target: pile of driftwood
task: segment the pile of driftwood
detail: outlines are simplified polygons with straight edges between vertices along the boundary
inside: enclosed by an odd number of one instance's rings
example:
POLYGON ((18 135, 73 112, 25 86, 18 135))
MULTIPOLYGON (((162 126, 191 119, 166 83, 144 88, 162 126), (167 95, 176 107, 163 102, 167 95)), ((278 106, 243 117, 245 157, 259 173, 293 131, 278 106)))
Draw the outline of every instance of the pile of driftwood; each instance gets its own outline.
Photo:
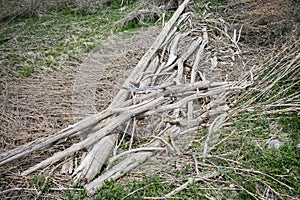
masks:
POLYGON ((82 159, 80 164, 73 173, 77 181, 85 182, 84 187, 88 194, 93 194, 105 180, 111 179, 115 180, 139 165, 157 152, 166 151, 173 151, 180 154, 180 150, 173 142, 186 134, 198 130, 201 123, 211 116, 216 116, 213 124, 219 123, 220 119, 224 120, 226 111, 230 108, 224 102, 216 101, 209 101, 219 96, 224 96, 231 92, 245 88, 245 84, 239 84, 232 82, 212 82, 206 79, 204 75, 198 67, 202 60, 208 43, 208 34, 205 26, 199 30, 188 28, 190 13, 183 13, 190 0, 185 0, 178 8, 171 19, 166 24, 152 45, 134 69, 121 88, 109 107, 103 111, 85 118, 50 137, 35 141, 4 153, 0 154, 0 165, 12 161, 39 149, 46 148, 58 142, 62 142, 75 135, 80 135, 81 140, 62 151, 23 172, 22 175, 28 175, 38 170, 69 157, 82 150, 88 149, 89 151, 82 159), (128 138, 129 150, 116 154, 117 150, 125 139, 128 138), (108 162, 106 172, 95 178, 107 162, 108 162), (180 41, 184 41, 185 48, 179 48, 180 41), (189 41, 185 38, 192 35, 194 39, 189 41), (133 142, 137 140, 141 141, 138 146, 133 142))

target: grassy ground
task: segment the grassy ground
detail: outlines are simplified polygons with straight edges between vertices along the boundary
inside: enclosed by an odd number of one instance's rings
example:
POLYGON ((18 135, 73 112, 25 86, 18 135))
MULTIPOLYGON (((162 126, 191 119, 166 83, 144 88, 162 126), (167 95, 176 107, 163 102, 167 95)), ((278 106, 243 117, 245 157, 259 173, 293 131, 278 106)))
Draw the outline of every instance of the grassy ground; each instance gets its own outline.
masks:
MULTIPOLYGON (((182 168, 177 168, 174 162, 174 179, 170 180, 168 175, 156 174, 150 177, 144 177, 140 180, 130 181, 125 183, 106 182, 96 195, 94 199, 140 199, 146 197, 162 197, 187 182, 187 187, 172 196, 173 198, 184 199, 260 199, 268 198, 273 199, 295 199, 300 198, 300 150, 299 146, 300 142, 300 127, 299 110, 284 112, 286 101, 270 111, 266 107, 282 100, 294 98, 293 102, 298 109, 299 96, 299 58, 294 64, 296 68, 282 77, 274 84, 269 83, 265 93, 255 90, 267 79, 281 66, 287 66, 294 57, 284 59, 282 54, 274 62, 263 66, 259 73, 255 74, 255 88, 241 98, 241 101, 237 107, 241 110, 233 114, 220 134, 220 142, 210 151, 208 156, 202 158, 203 142, 208 133, 208 128, 199 132, 198 137, 188 152, 196 157, 200 174, 211 174, 216 172, 212 179, 198 179, 194 177, 195 165, 187 164, 182 168), (278 140, 282 145, 278 148, 269 148, 270 141, 278 140)), ((1 81, 23 79, 30 76, 34 73, 42 73, 53 70, 61 70, 65 67, 79 64, 89 52, 99 45, 100 40, 116 32, 139 27, 134 23, 130 23, 121 29, 116 26, 116 22, 123 18, 135 8, 134 4, 127 4, 124 8, 119 2, 103 6, 91 14, 83 12, 76 12, 74 7, 52 10, 38 17, 18 18, 8 23, 1 23, 0 32, 0 57, 1 81)), ((29 185, 42 193, 47 193, 54 183, 49 179, 42 177, 35 177, 29 185)), ((86 199, 86 194, 80 186, 74 184, 72 189, 64 192, 64 197, 68 199, 86 199)), ((299 51, 296 46, 296 56, 299 51)))
POLYGON ((58 10, 59 9, 52 10, 38 17, 37 16, 17 18, 16 20, 1 23, 0 32, 0 59, 1 77, 8 76, 14 79, 30 76, 31 72, 45 70, 56 70, 65 66, 80 63, 89 52, 96 47, 99 46, 100 40, 116 32, 134 28, 130 25, 121 28, 117 27, 116 22, 125 17, 127 13, 133 10, 135 4, 127 4, 123 7, 118 1, 117 3, 105 4, 101 6, 91 14, 83 11, 76 13, 76 7, 72 6, 58 10))

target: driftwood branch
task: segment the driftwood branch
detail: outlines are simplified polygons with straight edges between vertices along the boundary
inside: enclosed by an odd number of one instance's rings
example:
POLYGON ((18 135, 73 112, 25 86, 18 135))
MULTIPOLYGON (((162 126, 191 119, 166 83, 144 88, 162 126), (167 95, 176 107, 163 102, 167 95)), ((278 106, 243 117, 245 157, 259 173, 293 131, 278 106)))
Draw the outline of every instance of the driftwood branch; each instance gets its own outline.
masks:
POLYGON ((84 140, 78 143, 74 144, 69 148, 61 152, 56 153, 56 154, 51 157, 32 167, 22 173, 22 175, 27 175, 37 170, 49 165, 62 159, 67 156, 69 156, 78 151, 84 148, 86 148, 94 144, 94 143, 110 133, 119 126, 130 119, 133 115, 136 115, 158 105, 165 99, 162 97, 157 99, 156 99, 140 107, 132 108, 134 109, 130 110, 124 112, 118 116, 113 120, 108 125, 96 132, 92 134, 90 134, 90 136, 84 140))
MULTIPOLYGON (((100 188, 104 181, 110 179, 115 180, 119 178, 125 174, 126 173, 138 166, 142 163, 149 157, 153 156, 153 152, 147 152, 149 151, 145 152, 141 152, 135 153, 125 159, 118 164, 114 166, 114 167, 104 174, 100 176, 88 184, 87 183, 84 187, 89 195, 93 194, 100 188)), ((168 133, 173 133, 174 137, 178 137, 180 134, 180 129, 176 127, 173 127, 165 131, 165 137, 167 137, 168 133)), ((159 141, 155 141, 151 143, 146 147, 161 147, 161 143, 159 141)), ((159 151, 162 148, 158 148, 159 151)))
POLYGON ((40 149, 45 148, 50 145, 62 139, 64 139, 72 135, 89 127, 91 127, 96 124, 100 121, 114 114, 106 110, 100 113, 90 116, 89 116, 77 123, 66 128, 54 135, 40 140, 34 141, 28 144, 26 144, 16 148, 4 153, 0 154, 0 165, 2 165, 6 163, 14 160, 24 156, 30 153, 40 149))

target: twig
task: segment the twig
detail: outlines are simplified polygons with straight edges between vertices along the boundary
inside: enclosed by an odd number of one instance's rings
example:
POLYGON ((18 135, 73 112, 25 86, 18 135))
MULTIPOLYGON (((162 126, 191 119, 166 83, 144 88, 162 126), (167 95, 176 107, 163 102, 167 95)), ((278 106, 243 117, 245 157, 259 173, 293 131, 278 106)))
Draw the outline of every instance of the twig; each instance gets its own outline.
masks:
POLYGON ((216 144, 211 147, 210 150, 211 151, 212 150, 219 145, 225 141, 232 136, 235 132, 235 130, 233 130, 228 136, 224 138, 216 144))
POLYGON ((181 153, 180 149, 177 147, 174 141, 173 137, 173 133, 171 132, 169 135, 169 136, 171 143, 171 144, 174 148, 176 152, 176 153, 180 155, 181 153))
POLYGON ((134 134, 136 130, 136 117, 133 117, 133 125, 131 135, 129 147, 129 150, 131 150, 134 138, 134 134))
POLYGON ((203 174, 203 176, 197 177, 189 178, 188 181, 183 184, 175 189, 164 196, 165 198, 169 198, 175 194, 187 188, 188 185, 202 180, 211 178, 215 177, 219 175, 219 173, 215 171, 212 172, 208 174, 203 174))
POLYGON ((208 143, 210 142, 210 138, 213 132, 217 131, 219 129, 219 125, 220 119, 222 122, 223 117, 224 119, 223 115, 218 115, 220 116, 216 117, 210 127, 208 134, 207 134, 205 142, 204 141, 203 153, 204 159, 203 157, 203 162, 205 162, 205 155, 211 150, 209 149, 208 148, 208 143))
POLYGON ((211 165, 204 163, 199 163, 199 165, 210 167, 230 170, 242 171, 243 172, 259 174, 266 176, 269 178, 270 178, 280 184, 284 186, 290 190, 294 190, 295 189, 278 180, 270 175, 267 174, 263 172, 251 169, 247 169, 231 167, 219 166, 211 165))
POLYGON ((113 153, 114 157, 115 156, 118 149, 122 143, 124 139, 126 134, 127 134, 127 131, 130 125, 131 120, 128 121, 122 136, 120 140, 118 145, 116 147, 113 153))
POLYGON ((165 198, 169 198, 175 194, 187 188, 188 185, 193 183, 193 182, 197 180, 193 178, 189 178, 188 181, 183 184, 175 189, 164 196, 165 198))
POLYGON ((254 198, 255 199, 259 199, 255 196, 256 195, 246 189, 242 186, 237 183, 234 179, 227 175, 227 177, 228 177, 239 187, 244 191, 254 198))
POLYGON ((198 168, 198 164, 197 157, 194 155, 192 155, 193 159, 194 159, 195 167, 196 174, 199 175, 200 173, 198 168))
POLYGON ((111 158, 109 161, 111 163, 115 161, 119 158, 125 155, 138 152, 145 151, 161 151, 165 150, 165 148, 157 147, 142 147, 140 148, 132 149, 119 154, 111 158))
MULTIPOLYGON (((174 147, 173 149, 172 145, 169 144, 164 138, 157 136, 153 135, 155 136, 150 136, 150 138, 153 138, 158 139, 164 143, 164 144, 168 146, 168 149, 169 147, 171 151, 174 151, 174 147)), ((159 135, 165 132, 163 130, 159 135)), ((166 128, 165 130, 167 130, 166 128)))

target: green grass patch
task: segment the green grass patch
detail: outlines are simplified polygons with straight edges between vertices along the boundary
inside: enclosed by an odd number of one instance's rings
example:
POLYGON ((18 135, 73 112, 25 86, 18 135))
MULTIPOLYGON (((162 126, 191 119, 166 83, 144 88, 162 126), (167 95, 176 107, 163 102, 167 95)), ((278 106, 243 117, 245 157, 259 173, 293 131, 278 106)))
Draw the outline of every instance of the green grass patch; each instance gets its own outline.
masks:
MULTIPOLYGON (((133 10, 135 5, 131 4, 126 5, 126 12, 121 10, 121 3, 113 3, 111 4, 106 4, 98 8, 95 12, 91 14, 84 12, 75 12, 75 7, 68 7, 49 11, 38 18, 34 16, 30 18, 19 18, 9 23, 4 23, 0 24, 0 61, 0 65, 2 72, 2 76, 7 76, 18 78, 28 77, 32 72, 47 69, 51 69, 66 66, 71 62, 78 62, 82 61, 85 55, 98 46, 101 40, 109 36, 116 30, 115 23, 119 20, 125 17, 128 12, 133 10)), ((136 24, 132 23, 126 28, 135 28, 136 24)))
MULTIPOLYGON (((120 183, 113 181, 105 181, 103 185, 93 197, 94 200, 110 199, 114 200, 127 199, 143 199, 144 197, 153 198, 158 197, 162 197, 172 191, 179 186, 188 180, 178 181, 177 182, 168 180, 167 177, 163 177, 156 175, 150 177, 144 176, 146 177, 139 181, 135 180, 129 181, 125 183, 120 183)), ((179 192, 171 197, 178 199, 182 199, 186 200, 191 199, 205 199, 203 194, 197 190, 202 186, 196 183, 192 183, 184 190, 179 192)), ((68 192, 67 199, 73 200, 86 198, 85 193, 80 196, 76 195, 70 195, 69 196, 70 192, 68 192)), ((185 175, 183 173, 181 176, 185 175)))
POLYGON ((31 181, 32 188, 34 188, 36 189, 36 193, 34 198, 37 199, 39 199, 41 194, 46 193, 48 193, 50 188, 53 184, 51 179, 50 178, 46 178, 43 176, 34 176, 31 181))
MULTIPOLYGON (((232 124, 231 129, 222 131, 219 141, 225 138, 228 138, 209 153, 210 157, 206 159, 205 163, 212 168, 221 171, 224 187, 231 185, 236 188, 236 192, 223 190, 222 195, 227 198, 231 197, 234 193, 234 199, 252 199, 266 195, 266 191, 269 191, 269 194, 276 199, 281 199, 288 196, 297 197, 300 193, 299 181, 300 167, 300 150, 297 146, 299 143, 299 130, 300 118, 295 114, 285 115, 275 119, 271 119, 266 116, 255 117, 258 112, 244 114, 231 120, 232 124), (271 139, 276 139, 283 143, 279 148, 268 148, 268 144, 271 139), (270 128, 276 124, 277 131, 270 128)), ((203 146, 195 143, 194 148, 201 153, 203 146)), ((200 132, 199 138, 207 135, 207 130, 200 132)), ((217 183, 212 183, 214 189, 222 187, 217 183)), ((210 193, 215 193, 211 188, 210 193)), ((204 166, 203 171, 208 170, 204 166)))

